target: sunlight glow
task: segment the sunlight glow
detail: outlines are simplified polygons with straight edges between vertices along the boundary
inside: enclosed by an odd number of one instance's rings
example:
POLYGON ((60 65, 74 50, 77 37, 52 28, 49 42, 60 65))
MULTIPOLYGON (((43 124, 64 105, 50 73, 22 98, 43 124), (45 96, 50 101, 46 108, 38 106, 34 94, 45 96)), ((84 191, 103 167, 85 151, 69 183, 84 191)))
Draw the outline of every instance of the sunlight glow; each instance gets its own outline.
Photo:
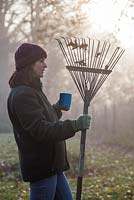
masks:
POLYGON ((96 22, 93 24, 93 28, 97 29, 97 26, 95 25, 98 25, 99 31, 103 31, 103 32, 105 31, 110 32, 113 28, 115 19, 117 18, 116 13, 115 13, 113 17, 113 13, 114 5, 113 6, 112 1, 104 0, 103 1, 99 1, 97 2, 97 6, 95 5, 93 6, 91 11, 90 16, 92 20, 92 21, 96 22))
POLYGON ((132 45, 132 41, 134 44, 134 1, 122 0, 91 0, 90 3, 89 7, 86 6, 82 8, 90 14, 88 14, 89 22, 89 27, 88 32, 98 34, 108 33, 112 33, 120 42, 126 46, 128 46, 132 45))

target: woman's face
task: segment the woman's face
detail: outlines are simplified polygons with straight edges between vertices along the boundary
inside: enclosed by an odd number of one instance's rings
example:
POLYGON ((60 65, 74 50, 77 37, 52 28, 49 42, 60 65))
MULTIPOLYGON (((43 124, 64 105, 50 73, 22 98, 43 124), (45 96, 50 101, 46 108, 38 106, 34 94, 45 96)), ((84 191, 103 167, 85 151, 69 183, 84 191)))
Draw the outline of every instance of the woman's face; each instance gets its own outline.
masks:
POLYGON ((46 67, 47 69, 47 65, 44 58, 41 58, 41 59, 35 62, 32 66, 32 68, 34 73, 37 78, 42 78, 43 76, 43 74, 45 70, 46 67))

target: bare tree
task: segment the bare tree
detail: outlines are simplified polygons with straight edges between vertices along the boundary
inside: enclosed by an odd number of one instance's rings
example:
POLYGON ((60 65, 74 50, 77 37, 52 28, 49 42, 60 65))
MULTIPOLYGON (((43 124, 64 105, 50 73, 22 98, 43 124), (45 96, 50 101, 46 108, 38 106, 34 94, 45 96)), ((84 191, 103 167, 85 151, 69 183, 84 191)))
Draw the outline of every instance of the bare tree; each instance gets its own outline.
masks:
MULTIPOLYGON (((81 31, 84 31, 80 28, 84 27, 85 15, 80 12, 81 8, 80 8, 83 3, 87 3, 89 1, 83 0, 81 1, 79 0, 69 3, 65 0, 54 0, 56 1, 50 0, 45 1, 41 0, 30 0, 26 1, 22 0, 0 0, 0 32, 1 30, 0 38, 0 42, 1 48, 0 52, 1 70, 0 84, 1 84, 0 98, 1 102, 0 108, 1 114, 6 112, 5 104, 8 91, 8 80, 10 75, 9 70, 12 74, 13 68, 9 69, 9 53, 15 50, 18 43, 22 41, 29 41, 41 43, 46 44, 59 35, 76 34, 81 31)), ((5 114, 2 116, 6 116, 5 114)))
POLYGON ((89 3, 89 0, 77 0, 73 1, 59 0, 52 1, 54 0, 45 0, 47 1, 39 0, 30 0, 26 2, 30 8, 29 13, 30 17, 30 21, 27 23, 30 23, 31 29, 31 39, 35 42, 42 43, 42 42, 46 44, 52 40, 52 39, 61 35, 66 36, 70 36, 78 35, 84 32, 84 30, 86 27, 86 21, 87 17, 86 13, 83 12, 81 8, 83 4, 85 4, 89 3))
POLYGON ((11 5, 13 2, 13 0, 11 1, 1 0, 0 3, 0 48, 0 66, 1 64, 0 83, 1 87, 0 92, 0 122, 1 122, 0 126, 0 130, 2 130, 2 126, 4 126, 4 122, 5 118, 7 119, 6 111, 5 107, 6 97, 6 92, 8 87, 7 82, 7 78, 8 64, 8 60, 9 46, 10 46, 8 34, 8 29, 5 25, 5 21, 6 15, 8 11, 9 8, 10 10, 11 5))
POLYGON ((3 126, 6 130, 7 129, 9 128, 9 124, 7 122, 7 118, 8 118, 6 109, 6 105, 7 95, 9 90, 8 83, 10 69, 9 62, 9 54, 12 50, 15 45, 16 47, 15 42, 16 44, 17 40, 13 39, 15 31, 15 29, 12 29, 13 25, 15 25, 14 19, 16 19, 19 15, 18 11, 16 10, 14 6, 16 6, 17 0, 1 0, 0 3, 0 48, 0 60, 1 68, 0 66, 1 71, 0 76, 0 87, 1 85, 0 94, 0 131, 2 130, 3 132, 3 126))

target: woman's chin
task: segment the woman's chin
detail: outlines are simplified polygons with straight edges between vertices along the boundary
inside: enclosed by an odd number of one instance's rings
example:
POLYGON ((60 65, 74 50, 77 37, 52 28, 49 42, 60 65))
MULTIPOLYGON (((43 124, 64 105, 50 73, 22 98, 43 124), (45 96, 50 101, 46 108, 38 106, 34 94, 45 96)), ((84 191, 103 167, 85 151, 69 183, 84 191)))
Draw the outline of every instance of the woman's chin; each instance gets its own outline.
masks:
POLYGON ((42 74, 41 73, 40 78, 43 78, 44 74, 42 74))

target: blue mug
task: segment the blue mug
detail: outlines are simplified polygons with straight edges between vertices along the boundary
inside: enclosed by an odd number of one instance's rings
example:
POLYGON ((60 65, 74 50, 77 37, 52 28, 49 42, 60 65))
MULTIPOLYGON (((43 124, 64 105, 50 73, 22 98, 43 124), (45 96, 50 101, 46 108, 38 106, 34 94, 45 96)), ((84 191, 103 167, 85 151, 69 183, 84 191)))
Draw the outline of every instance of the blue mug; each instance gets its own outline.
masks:
POLYGON ((65 110, 65 111, 69 110, 69 109, 71 105, 72 94, 68 93, 60 93, 59 105, 61 110, 65 110))

